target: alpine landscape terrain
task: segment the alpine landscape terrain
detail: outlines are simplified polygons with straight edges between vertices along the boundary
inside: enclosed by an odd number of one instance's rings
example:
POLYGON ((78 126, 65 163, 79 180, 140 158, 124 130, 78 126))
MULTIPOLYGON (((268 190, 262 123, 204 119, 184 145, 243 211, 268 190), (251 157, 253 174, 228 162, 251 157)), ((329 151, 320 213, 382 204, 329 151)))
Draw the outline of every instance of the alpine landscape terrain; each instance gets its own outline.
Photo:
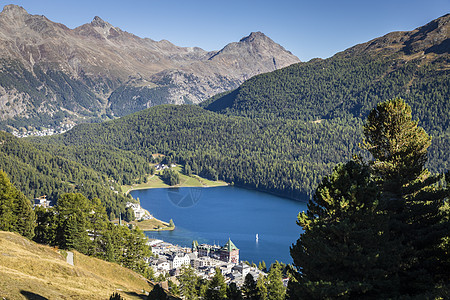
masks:
MULTIPOLYGON (((445 299, 450 291, 450 204, 450 138, 450 13, 410 31, 393 32, 349 48, 325 59, 317 58, 304 62, 262 33, 255 32, 216 51, 206 51, 197 47, 179 47, 166 40, 156 41, 126 32, 95 16, 92 22, 72 29, 39 15, 31 15, 19 5, 6 5, 0 15, 0 224, 0 296, 10 299, 115 299, 249 299, 445 299), (174 268, 164 273, 150 265, 166 256, 147 246, 147 237, 138 227, 148 221, 136 219, 132 207, 140 203, 128 192, 134 188, 203 186, 230 186, 267 193, 303 203, 308 209, 297 216, 298 234, 288 247, 294 263, 276 261, 267 267, 264 262, 241 262, 240 284, 236 269, 228 275, 226 266, 210 267, 201 277, 193 267, 174 268), (43 194, 55 206, 30 208, 43 194), (67 253, 75 254, 74 266, 65 264, 67 253), (64 132, 47 136, 48 130, 57 128, 64 132), (84 291, 79 282, 93 284, 84 291), (126 274, 118 281, 115 272, 126 274)), ((239 251, 229 238, 225 247, 211 251, 239 251)), ((193 241, 187 253, 203 246, 193 241)), ((170 221, 170 230, 177 230, 175 219, 170 221)), ((277 219, 261 221, 276 226, 277 219)))
POLYGON ((299 62, 298 58, 260 32, 255 32, 237 42, 229 44, 219 51, 206 51, 196 47, 178 47, 165 40, 157 42, 147 38, 143 39, 122 30, 96 17, 90 23, 82 25, 72 30, 61 24, 52 22, 43 16, 28 14, 24 8, 14 5, 7 5, 0 14, 1 34, 0 38, 1 68, 1 87, 0 96, 2 107, 0 118, 3 130, 8 124, 17 129, 23 125, 36 127, 105 119, 118 117, 156 105, 170 103, 174 104, 199 103, 216 94, 236 88, 244 81, 255 75, 275 70, 299 62))

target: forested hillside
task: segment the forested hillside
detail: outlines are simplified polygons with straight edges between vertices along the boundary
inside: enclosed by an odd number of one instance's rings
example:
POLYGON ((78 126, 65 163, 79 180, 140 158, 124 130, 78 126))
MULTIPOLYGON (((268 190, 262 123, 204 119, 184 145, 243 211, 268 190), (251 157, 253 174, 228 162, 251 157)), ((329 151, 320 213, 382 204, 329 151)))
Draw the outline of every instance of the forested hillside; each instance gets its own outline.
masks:
POLYGON ((274 120, 300 120, 304 121, 333 120, 345 118, 356 118, 361 120, 367 117, 368 112, 380 102, 397 97, 403 98, 412 108, 413 116, 432 136, 432 145, 429 151, 429 163, 427 167, 434 172, 441 172, 449 168, 448 154, 450 150, 450 71, 450 48, 448 30, 450 26, 450 15, 445 15, 416 30, 408 32, 396 32, 353 47, 324 60, 317 59, 304 63, 295 64, 280 70, 256 76, 247 81, 236 90, 218 95, 201 104, 206 109, 227 115, 274 120))
POLYGON ((378 102, 400 96, 413 108, 414 116, 433 137, 433 142, 429 152, 430 162, 428 166, 432 171, 442 171, 449 168, 448 155, 450 151, 450 103, 449 99, 450 89, 449 55, 441 57, 432 62, 410 61, 394 68, 398 61, 380 55, 351 57, 344 54, 340 54, 327 60, 318 60, 294 65, 278 71, 257 76, 249 80, 236 90, 212 99, 203 105, 207 109, 228 115, 275 120, 283 119, 308 121, 321 120, 334 120, 344 118, 355 118, 362 120, 378 102))
POLYGON ((450 28, 450 13, 411 32, 394 32, 360 45, 355 46, 324 60, 318 59, 292 65, 283 69, 253 77, 235 90, 215 97, 201 104, 209 110, 234 115, 267 118, 295 119, 308 121, 346 116, 365 118, 370 110, 380 102, 396 97, 402 97, 411 107, 416 117, 428 132, 442 132, 449 128, 450 103, 448 97, 450 93, 450 49, 448 29, 450 28))
POLYGON ((98 149, 94 147, 80 147, 76 148, 49 146, 44 143, 37 146, 26 141, 16 138, 10 134, 0 131, 0 169, 6 172, 17 187, 29 198, 39 197, 45 195, 52 201, 56 201, 63 193, 78 192, 90 198, 101 198, 109 215, 113 217, 124 211, 127 199, 122 193, 116 192, 120 190, 119 184, 128 184, 132 182, 130 178, 139 178, 144 174, 149 173, 150 167, 143 158, 117 150, 107 149, 98 149))
POLYGON ((41 143, 63 144, 75 148, 89 146, 93 147, 113 146, 126 151, 131 151, 149 160, 152 153, 163 153, 178 162, 189 165, 194 173, 213 179, 220 179, 242 186, 255 188, 295 198, 301 198, 310 193, 324 172, 328 172, 342 157, 349 159, 358 149, 357 143, 361 135, 359 119, 351 118, 313 123, 296 120, 269 120, 227 116, 207 111, 196 106, 175 106, 165 105, 152 108, 121 119, 100 124, 86 124, 78 126, 63 135, 37 140, 41 143))

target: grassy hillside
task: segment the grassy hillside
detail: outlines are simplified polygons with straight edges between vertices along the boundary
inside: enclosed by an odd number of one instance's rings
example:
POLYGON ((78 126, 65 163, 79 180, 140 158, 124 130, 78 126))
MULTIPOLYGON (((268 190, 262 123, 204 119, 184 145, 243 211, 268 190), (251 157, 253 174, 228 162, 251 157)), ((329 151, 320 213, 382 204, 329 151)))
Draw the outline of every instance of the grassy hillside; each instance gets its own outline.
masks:
POLYGON ((67 263, 64 254, 53 248, 37 244, 26 239, 15 233, 0 231, 0 297, 8 299, 106 299, 116 290, 127 299, 142 299, 144 289, 147 293, 152 287, 145 278, 131 271, 116 264, 110 263, 74 252, 74 266, 67 263))

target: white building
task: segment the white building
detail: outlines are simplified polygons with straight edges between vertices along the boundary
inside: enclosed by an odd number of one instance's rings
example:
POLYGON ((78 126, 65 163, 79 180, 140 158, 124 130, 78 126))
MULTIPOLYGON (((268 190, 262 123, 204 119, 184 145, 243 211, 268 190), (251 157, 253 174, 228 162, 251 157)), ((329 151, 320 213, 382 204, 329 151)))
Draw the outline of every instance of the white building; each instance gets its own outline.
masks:
POLYGON ((179 268, 184 265, 190 265, 190 257, 185 253, 175 253, 170 257, 171 265, 171 269, 175 269, 179 268))
POLYGON ((133 210, 135 218, 138 220, 145 219, 152 219, 153 217, 149 212, 141 207, 139 203, 136 203, 128 202, 126 206, 129 207, 133 210))
POLYGON ((46 195, 34 199, 33 207, 40 206, 46 208, 47 208, 51 207, 50 202, 50 201, 46 199, 46 195))

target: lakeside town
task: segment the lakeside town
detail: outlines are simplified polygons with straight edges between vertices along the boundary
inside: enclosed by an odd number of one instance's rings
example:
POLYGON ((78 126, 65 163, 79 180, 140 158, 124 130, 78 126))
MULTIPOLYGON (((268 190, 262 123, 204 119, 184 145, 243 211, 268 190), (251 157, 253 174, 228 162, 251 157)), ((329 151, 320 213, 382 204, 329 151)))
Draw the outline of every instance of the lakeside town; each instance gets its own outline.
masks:
MULTIPOLYGON (((240 260, 240 249, 229 239, 223 246, 219 245, 199 244, 195 239, 190 247, 184 247, 172 244, 159 239, 149 239, 147 245, 151 248, 152 256, 145 258, 145 262, 153 269, 153 277, 161 279, 167 284, 169 280, 178 285, 177 275, 179 276, 183 267, 188 266, 192 267, 196 275, 205 279, 212 279, 218 267, 224 277, 227 284, 235 283, 240 288, 244 283, 245 277, 250 273, 255 280, 260 276, 266 276, 267 274, 255 266, 250 265, 246 262, 240 260)), ((126 206, 131 208, 137 220, 147 220, 155 218, 147 210, 141 207, 139 203, 128 202, 126 206)), ((34 199, 34 206, 51 207, 50 201, 44 196, 34 199)), ((126 225, 121 222, 115 224, 119 226, 126 225)), ((287 278, 283 280, 284 285, 287 286, 287 278)))
POLYGON ((154 257, 148 258, 147 262, 153 269, 155 278, 165 278, 177 284, 176 277, 180 275, 181 269, 185 266, 189 266, 193 268, 197 276, 206 279, 210 279, 214 276, 216 268, 220 270, 227 284, 234 283, 239 287, 243 286, 246 275, 250 273, 255 280, 260 276, 266 276, 266 273, 254 266, 251 266, 244 262, 239 260, 239 250, 230 238, 224 246, 217 245, 201 244, 194 240, 191 248, 174 245, 158 239, 153 239, 147 243, 151 247, 154 257))
MULTIPOLYGON (((191 266, 194 270, 196 275, 205 279, 209 279, 214 276, 216 268, 219 268, 227 283, 234 283, 239 287, 243 285, 246 275, 251 274, 255 280, 261 275, 266 276, 267 274, 261 270, 244 262, 239 260, 239 248, 229 239, 226 244, 222 246, 218 245, 200 244, 194 240, 191 247, 183 247, 169 243, 159 239, 149 239, 147 245, 151 247, 153 256, 146 259, 146 263, 153 269, 155 278, 166 278, 177 284, 176 277, 180 275, 181 269, 185 266, 191 266)), ((141 207, 139 203, 130 203, 126 205, 131 208, 135 215, 136 219, 148 219, 153 217, 149 212, 141 207)))

